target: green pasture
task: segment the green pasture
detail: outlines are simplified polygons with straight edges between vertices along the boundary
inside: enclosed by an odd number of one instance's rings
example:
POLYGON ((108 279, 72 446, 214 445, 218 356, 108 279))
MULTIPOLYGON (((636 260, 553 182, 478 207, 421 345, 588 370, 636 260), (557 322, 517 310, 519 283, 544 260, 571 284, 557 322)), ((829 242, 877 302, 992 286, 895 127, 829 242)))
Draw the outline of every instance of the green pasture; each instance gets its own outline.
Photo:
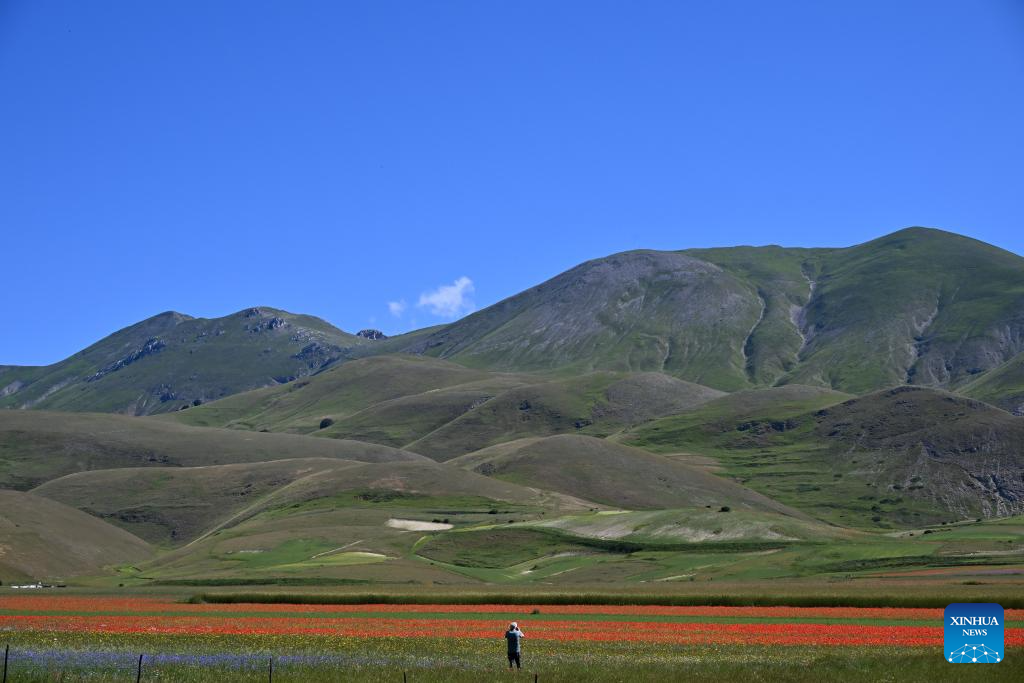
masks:
POLYGON ((947 664, 933 648, 843 647, 785 647, 704 645, 682 646, 636 642, 608 643, 524 641, 522 674, 509 675, 499 626, 494 639, 390 638, 386 639, 268 636, 92 636, 84 634, 11 633, 10 679, 21 682, 90 681, 112 683, 135 679, 139 654, 143 654, 142 680, 172 680, 186 683, 214 681, 267 681, 274 658, 273 680, 289 682, 343 681, 457 683, 515 680, 554 682, 710 681, 737 680, 762 681, 1017 681, 1024 675, 1024 660, 1011 651, 1003 663, 979 667, 947 664))

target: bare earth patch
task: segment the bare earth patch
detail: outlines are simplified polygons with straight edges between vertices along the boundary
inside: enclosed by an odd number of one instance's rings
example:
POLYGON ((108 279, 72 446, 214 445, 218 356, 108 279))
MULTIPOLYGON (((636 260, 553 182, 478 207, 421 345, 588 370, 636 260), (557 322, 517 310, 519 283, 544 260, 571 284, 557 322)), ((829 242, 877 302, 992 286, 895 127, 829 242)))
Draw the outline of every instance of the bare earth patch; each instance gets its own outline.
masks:
POLYGON ((452 529, 453 525, 448 523, 428 522, 392 518, 387 520, 386 526, 397 529, 411 531, 438 531, 452 529))

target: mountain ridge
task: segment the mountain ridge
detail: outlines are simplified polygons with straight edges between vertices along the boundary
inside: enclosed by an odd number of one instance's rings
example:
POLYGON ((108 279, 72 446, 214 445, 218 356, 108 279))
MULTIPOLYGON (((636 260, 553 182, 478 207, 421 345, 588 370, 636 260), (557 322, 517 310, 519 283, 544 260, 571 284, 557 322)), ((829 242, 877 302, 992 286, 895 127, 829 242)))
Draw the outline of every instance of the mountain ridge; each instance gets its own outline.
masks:
MULTIPOLYGON (((0 407, 117 412, 140 415, 169 412, 254 389, 282 384, 361 357, 403 353, 453 361, 470 369, 518 373, 657 372, 725 392, 794 383, 862 393, 905 384, 957 389, 995 371, 1024 351, 1024 259, 1010 252, 951 232, 914 226, 847 248, 744 246, 663 251, 639 249, 590 260, 454 322, 384 339, 371 339, 343 332, 321 319, 266 307, 253 307, 219 318, 196 318, 170 310, 116 332, 56 364, 32 367, 0 366, 0 407)), ((1000 406, 1017 410, 1013 392, 1000 406)))

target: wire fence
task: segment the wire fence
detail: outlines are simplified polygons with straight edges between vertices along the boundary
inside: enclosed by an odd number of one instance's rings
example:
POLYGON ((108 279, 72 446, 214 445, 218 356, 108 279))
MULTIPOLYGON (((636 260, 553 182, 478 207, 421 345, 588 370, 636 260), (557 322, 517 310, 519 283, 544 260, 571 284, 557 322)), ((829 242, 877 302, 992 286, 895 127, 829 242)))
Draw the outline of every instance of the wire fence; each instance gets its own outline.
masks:
MULTIPOLYGON (((342 668, 353 663, 350 658, 336 659, 329 656, 237 654, 187 654, 173 653, 132 655, 124 652, 90 651, 35 650, 30 648, 14 651, 8 643, 4 648, 1 683, 15 683, 18 669, 29 673, 75 670, 83 671, 98 670, 118 672, 119 677, 141 683, 146 680, 147 670, 170 666, 230 669, 257 675, 261 670, 269 683, 273 683, 276 669, 278 673, 288 666, 318 666, 342 668)), ((415 683, 414 676, 407 670, 401 670, 401 683, 415 683)), ((527 678, 539 683, 540 673, 530 672, 527 678)), ((396 683, 399 675, 397 670, 395 676, 396 683)))

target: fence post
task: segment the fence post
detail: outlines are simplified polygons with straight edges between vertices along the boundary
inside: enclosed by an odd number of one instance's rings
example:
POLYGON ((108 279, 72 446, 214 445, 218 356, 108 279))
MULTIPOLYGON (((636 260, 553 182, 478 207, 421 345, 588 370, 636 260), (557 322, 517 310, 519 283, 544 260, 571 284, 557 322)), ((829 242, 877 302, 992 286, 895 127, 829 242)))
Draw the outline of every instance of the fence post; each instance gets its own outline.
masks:
POLYGON ((535 673, 534 676, 534 683, 538 683, 538 680, 539 674, 535 673))
POLYGON ((9 647, 9 643, 5 647, 4 663, 3 670, 3 680, 2 678, 3 683, 7 683, 7 671, 8 667, 9 647))
POLYGON ((273 679, 273 656, 270 656, 269 663, 269 683, 272 683, 273 679))
POLYGON ((140 683, 141 679, 142 668, 143 656, 141 653, 138 660, 137 672, 136 683, 140 683))
POLYGON ((404 670, 403 673, 403 683, 407 683, 407 674, 404 670))

